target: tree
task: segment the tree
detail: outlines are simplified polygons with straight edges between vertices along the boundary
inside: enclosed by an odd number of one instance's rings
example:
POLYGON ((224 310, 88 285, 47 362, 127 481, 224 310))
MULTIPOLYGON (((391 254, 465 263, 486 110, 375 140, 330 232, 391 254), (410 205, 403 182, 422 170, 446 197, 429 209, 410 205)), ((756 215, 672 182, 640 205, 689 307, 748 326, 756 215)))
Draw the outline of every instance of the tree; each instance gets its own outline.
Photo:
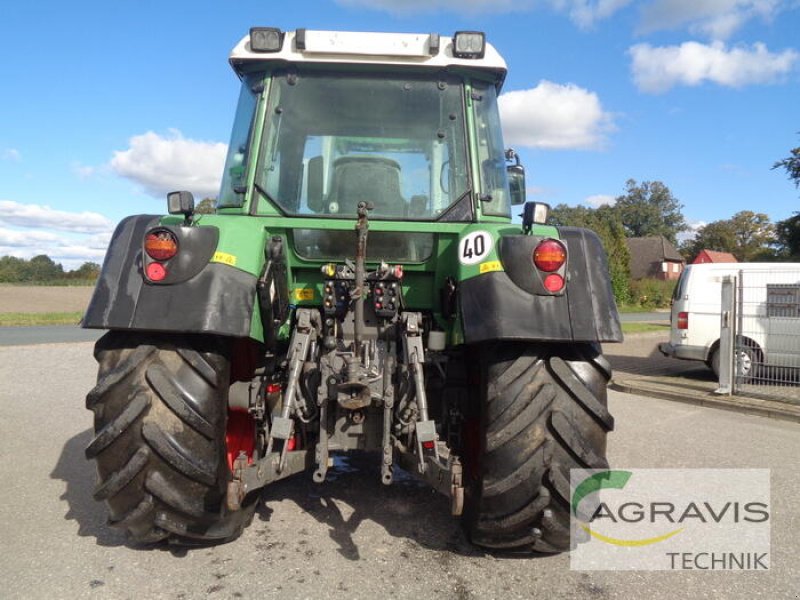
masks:
POLYGON ((625 230, 618 216, 610 206, 603 206, 598 209, 592 209, 584 206, 570 207, 563 203, 551 209, 548 223, 553 225, 582 227, 595 231, 599 236, 607 254, 609 266, 609 273, 613 290, 617 303, 623 304, 629 301, 630 258, 625 238, 625 230))
POLYGON ((84 262, 78 269, 70 271, 66 276, 71 279, 86 281, 90 281, 96 280, 100 273, 101 268, 99 264, 92 262, 84 262))
POLYGON ((683 206, 672 194, 668 187, 659 181, 638 183, 630 178, 626 183, 626 193, 618 197, 612 209, 618 214, 626 233, 630 237, 645 237, 662 235, 673 243, 676 243, 677 234, 689 228, 681 212, 683 206))
POLYGON ((9 283, 18 282, 22 280, 27 261, 23 259, 11 256, 0 257, 0 282, 9 283))
POLYGON ((774 163, 772 169, 777 169, 781 168, 785 170, 789 179, 793 181, 796 187, 800 187, 800 147, 796 147, 790 151, 790 156, 774 163))
POLYGON ((775 228, 766 214, 749 211, 739 211, 731 219, 717 221, 710 223, 699 230, 696 237, 683 245, 682 250, 687 260, 691 260, 704 249, 732 253, 739 261, 744 262, 775 259, 775 253, 772 248, 775 244, 775 228))
POLYGON ((217 201, 216 198, 205 198, 195 207, 194 214, 214 214, 216 211, 216 205, 217 201))
POLYGON ((793 216, 778 222, 775 225, 776 238, 778 243, 778 255, 782 258, 794 260, 800 260, 800 212, 796 212, 793 216))
POLYGON ((35 281, 39 282, 56 280, 62 278, 64 274, 62 265, 54 262, 48 255, 37 255, 29 260, 27 267, 26 281, 35 281))

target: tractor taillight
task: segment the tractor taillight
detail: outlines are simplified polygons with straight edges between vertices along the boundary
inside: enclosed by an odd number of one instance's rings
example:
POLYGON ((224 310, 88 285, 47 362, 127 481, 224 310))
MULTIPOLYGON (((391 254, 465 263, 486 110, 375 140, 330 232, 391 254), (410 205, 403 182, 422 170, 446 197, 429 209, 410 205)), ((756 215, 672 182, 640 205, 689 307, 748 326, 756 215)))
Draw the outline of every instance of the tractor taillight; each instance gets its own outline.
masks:
POLYGON ((688 312, 679 312, 677 316, 677 329, 688 329, 689 317, 688 312))
POLYGON ((147 265, 145 271, 148 279, 154 282, 159 282, 166 278, 167 272, 164 266, 159 263, 154 262, 147 265))
POLYGON ((564 278, 560 275, 552 273, 544 277, 543 284, 548 291, 553 293, 561 291, 564 286, 564 278))
POLYGON ((146 236, 144 244, 145 252, 154 260, 164 261, 174 257, 178 250, 178 244, 177 239, 173 233, 165 229, 160 229, 149 232, 146 236))
POLYGON ((549 273, 556 271, 562 267, 566 260, 566 250, 563 244, 557 240, 547 239, 538 244, 534 250, 533 255, 533 261, 536 267, 542 271, 549 273))

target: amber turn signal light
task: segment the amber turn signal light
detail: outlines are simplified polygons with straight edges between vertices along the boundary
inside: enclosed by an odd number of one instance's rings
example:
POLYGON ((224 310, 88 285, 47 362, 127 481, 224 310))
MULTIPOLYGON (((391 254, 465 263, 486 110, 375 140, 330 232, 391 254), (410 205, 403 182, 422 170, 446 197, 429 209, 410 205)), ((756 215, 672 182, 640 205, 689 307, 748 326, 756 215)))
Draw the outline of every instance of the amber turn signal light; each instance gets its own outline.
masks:
POLYGON ((555 272, 562 267, 566 260, 566 250, 563 244, 557 240, 547 239, 538 244, 534 250, 533 255, 533 261, 536 267, 540 270, 549 273, 555 272))
POLYGON ((178 252, 178 243, 174 234, 165 229, 151 231, 147 234, 145 239, 144 246, 145 251, 153 260, 164 261, 170 259, 178 252))

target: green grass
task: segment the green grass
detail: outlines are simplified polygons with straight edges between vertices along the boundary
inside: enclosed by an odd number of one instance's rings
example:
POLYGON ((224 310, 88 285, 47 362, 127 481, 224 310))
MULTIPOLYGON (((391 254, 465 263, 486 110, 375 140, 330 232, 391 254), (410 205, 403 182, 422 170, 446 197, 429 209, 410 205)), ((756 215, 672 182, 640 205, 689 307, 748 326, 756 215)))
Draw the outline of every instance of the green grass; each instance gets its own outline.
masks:
POLYGON ((667 333, 669 332, 670 324, 668 323, 627 322, 622 322, 622 330, 624 334, 630 334, 643 333, 657 331, 661 331, 667 333))
POLYGON ((655 309, 652 307, 643 306, 639 305, 619 305, 617 310, 621 313, 646 313, 655 312, 655 309))
POLYGON ((65 325, 77 325, 83 316, 83 312, 56 312, 52 313, 0 313, 0 327, 15 326, 65 325))
POLYGON ((36 286, 53 287, 92 287, 96 284, 96 280, 83 280, 59 279, 58 280, 54 280, 18 282, 0 282, 0 287, 19 287, 36 286))

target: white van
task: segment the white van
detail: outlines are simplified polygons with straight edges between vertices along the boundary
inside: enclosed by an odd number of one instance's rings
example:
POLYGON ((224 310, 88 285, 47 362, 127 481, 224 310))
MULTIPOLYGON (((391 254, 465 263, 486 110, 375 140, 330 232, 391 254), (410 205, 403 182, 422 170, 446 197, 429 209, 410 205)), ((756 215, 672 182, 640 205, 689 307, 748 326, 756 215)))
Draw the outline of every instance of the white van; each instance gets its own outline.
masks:
POLYGON ((752 375, 755 364, 766 364, 776 366, 800 368, 800 263, 710 263, 687 266, 681 275, 674 292, 672 301, 670 342, 658 345, 662 354, 680 359, 704 361, 718 377, 721 310, 721 289, 723 276, 738 276, 741 288, 737 293, 742 310, 742 329, 736 333, 743 343, 739 346, 743 376, 752 375))

